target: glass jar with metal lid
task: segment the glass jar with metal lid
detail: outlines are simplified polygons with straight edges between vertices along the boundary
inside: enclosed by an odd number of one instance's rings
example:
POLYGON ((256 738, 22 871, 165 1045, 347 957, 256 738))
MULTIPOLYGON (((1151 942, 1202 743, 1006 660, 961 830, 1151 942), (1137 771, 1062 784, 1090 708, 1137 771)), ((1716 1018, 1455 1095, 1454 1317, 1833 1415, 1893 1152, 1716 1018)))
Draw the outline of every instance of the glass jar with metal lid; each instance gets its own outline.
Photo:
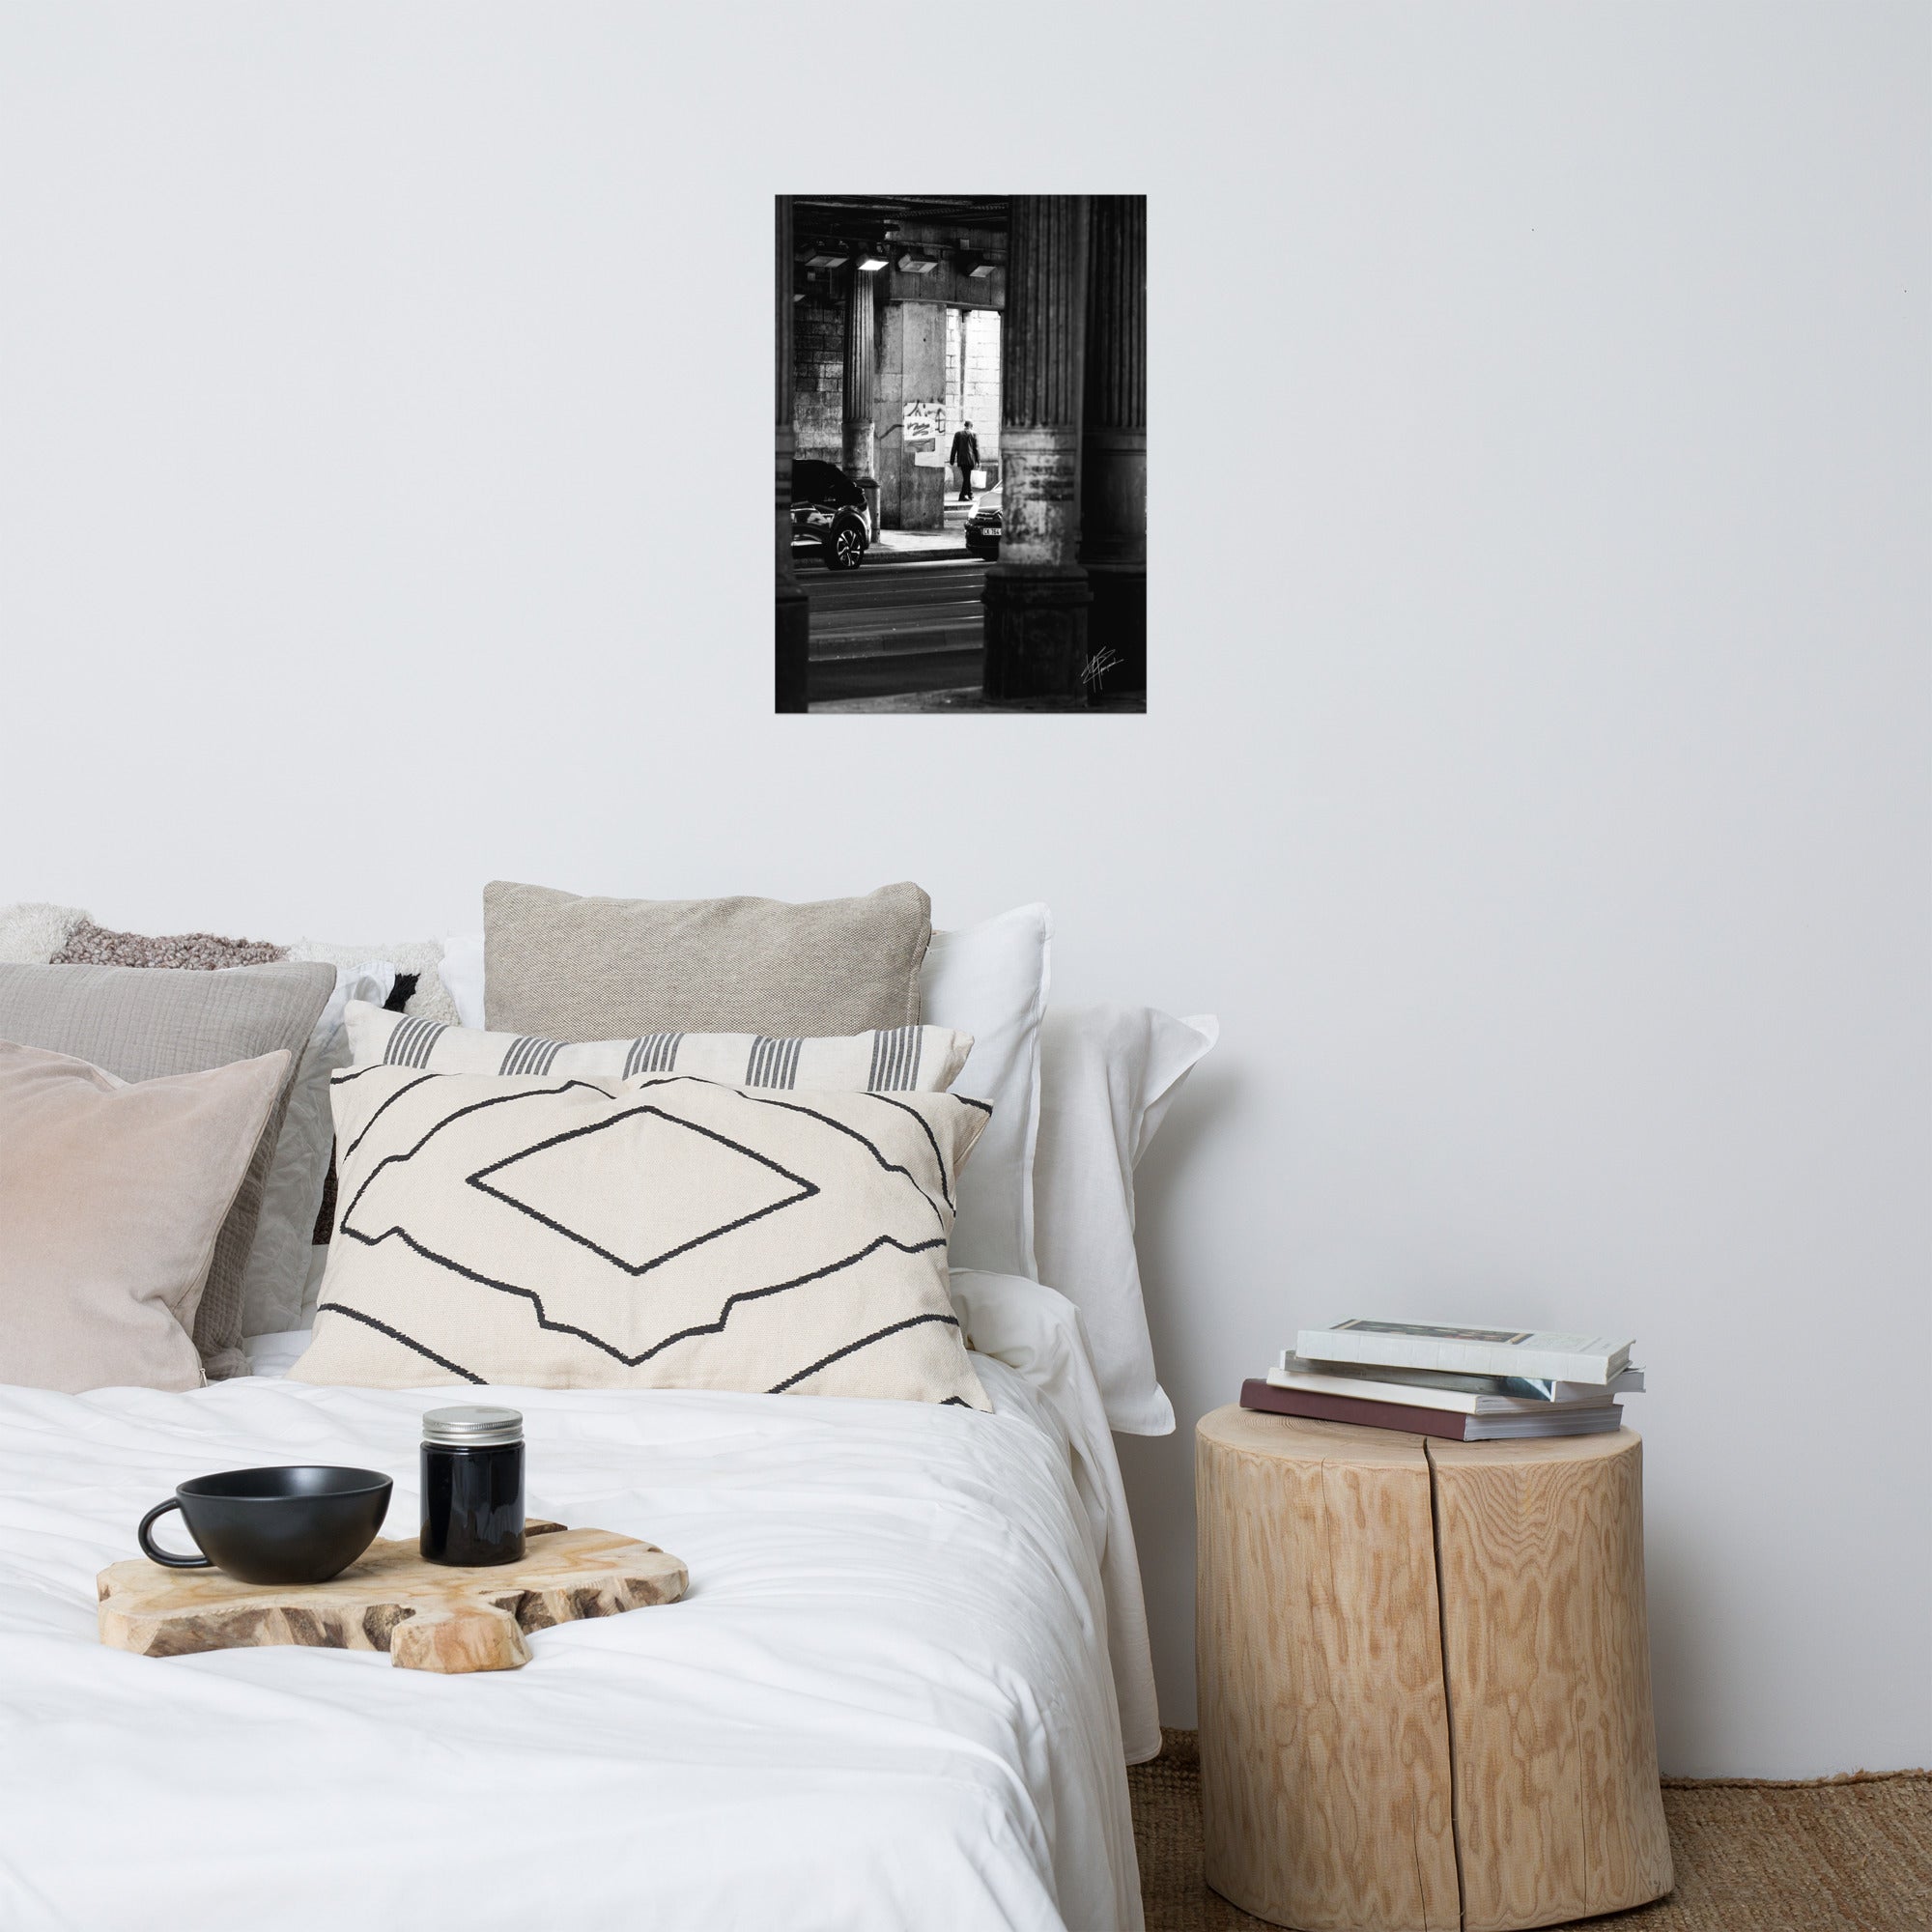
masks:
POLYGON ((507 1407, 478 1406, 441 1408, 425 1412, 420 1456, 421 1489, 420 1554, 428 1561, 454 1566, 488 1566, 520 1560, 525 1551, 525 1456, 522 1413, 507 1407))

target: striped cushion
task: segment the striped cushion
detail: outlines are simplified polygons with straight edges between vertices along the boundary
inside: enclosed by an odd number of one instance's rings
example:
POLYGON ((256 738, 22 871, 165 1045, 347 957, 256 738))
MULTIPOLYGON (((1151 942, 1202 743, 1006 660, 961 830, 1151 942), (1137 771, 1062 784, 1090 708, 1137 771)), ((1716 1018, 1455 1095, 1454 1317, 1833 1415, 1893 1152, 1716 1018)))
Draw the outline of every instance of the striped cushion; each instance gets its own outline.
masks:
POLYGON ((579 1043, 455 1027, 353 1001, 346 1011, 354 1066, 390 1065, 441 1073, 540 1077, 566 1074, 604 1081, 673 1073, 747 1088, 845 1092, 942 1092, 952 1087, 974 1044, 971 1036, 937 1027, 908 1026, 839 1037, 779 1037, 739 1034, 656 1033, 630 1039, 579 1043))

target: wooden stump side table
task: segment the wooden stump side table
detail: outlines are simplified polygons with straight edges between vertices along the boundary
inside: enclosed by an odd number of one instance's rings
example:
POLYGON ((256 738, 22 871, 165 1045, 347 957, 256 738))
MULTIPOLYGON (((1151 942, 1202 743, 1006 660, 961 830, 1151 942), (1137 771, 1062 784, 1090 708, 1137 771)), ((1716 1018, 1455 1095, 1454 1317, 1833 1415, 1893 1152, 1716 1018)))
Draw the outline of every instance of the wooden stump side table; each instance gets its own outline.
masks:
POLYGON ((1202 1419, 1197 1432, 1198 1577, 1197 1634, 1204 1834, 1208 1884, 1246 1912, 1305 1932, 1508 1932, 1635 1906, 1667 1892, 1673 1879, 1656 1764, 1643 1581, 1640 1441, 1634 1433, 1527 1442, 1470 1444, 1225 1407, 1202 1419))

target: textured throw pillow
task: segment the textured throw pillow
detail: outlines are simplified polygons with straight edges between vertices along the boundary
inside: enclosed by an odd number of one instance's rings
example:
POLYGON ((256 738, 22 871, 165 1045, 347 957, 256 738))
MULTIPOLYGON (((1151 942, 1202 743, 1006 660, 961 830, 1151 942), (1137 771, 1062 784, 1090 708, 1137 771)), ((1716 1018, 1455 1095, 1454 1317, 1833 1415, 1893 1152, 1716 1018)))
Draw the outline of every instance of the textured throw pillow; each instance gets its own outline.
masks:
POLYGON ((947 1250, 960 1164, 982 1127, 985 1110, 947 1094, 766 1093, 672 1075, 619 1082, 430 1074, 384 1064, 336 1075, 333 1090, 342 1203, 311 1345, 290 1374, 308 1382, 400 1388, 461 1381, 557 1387, 682 1387, 893 1398, 988 1407, 948 1296, 947 1250))
POLYGON ((919 1024, 920 974, 930 937, 929 900, 916 884, 890 885, 863 897, 801 904, 744 897, 678 902, 584 897, 538 887, 496 882, 485 893, 485 1004, 490 1029, 568 1040, 601 1039, 673 1031, 828 1037, 919 1024))
POLYGON ((76 929, 93 922, 84 910, 43 902, 21 902, 0 906, 0 962, 49 964, 76 929))
POLYGON ((103 928, 83 909, 42 903, 21 903, 0 907, 0 960, 18 963, 116 965, 131 967, 204 970, 280 961, 287 950, 276 943, 233 939, 203 932, 159 936, 103 928))
POLYGON ((394 941, 386 944, 355 945, 301 938, 290 945, 286 952, 290 960, 325 964, 337 969, 355 970, 371 961, 384 961, 396 971, 399 995, 406 984, 408 996, 398 999, 405 1013, 445 1024, 457 1024, 458 1012, 440 973, 446 943, 439 939, 394 941))
POLYGON ((959 1211, 952 1250, 953 1265, 1037 1279, 1034 1232, 1034 1173, 1040 1095, 1040 1031, 1049 986, 1051 922, 1047 906, 1031 903, 958 931, 934 931, 922 975, 922 1007, 928 1023, 972 1035, 973 1051, 954 1084, 957 1091, 991 1103, 992 1117, 960 1184, 959 1211))
POLYGON ((242 1284, 293 1072, 335 982, 335 973, 323 966, 288 962, 214 972, 159 972, 133 968, 0 963, 0 1038, 78 1058, 132 1083, 203 1070, 280 1051, 287 1053, 284 1081, 221 1230, 195 1317, 194 1337, 210 1379, 248 1373, 242 1342, 242 1284))
POLYGON ((392 969, 380 961, 355 969, 336 969, 334 987, 300 1056, 264 1185, 260 1215, 243 1272, 241 1328, 243 1338, 287 1330, 300 1323, 303 1293, 311 1258, 313 1235, 331 1171, 332 1122, 328 1091, 329 1075, 351 1064, 352 1052, 344 1014, 351 1000, 377 1002, 387 997, 396 978, 392 969))
POLYGON ((774 1089, 942 1092, 952 1086, 975 1045, 970 1037, 940 1028, 909 1027, 838 1038, 781 1038, 741 1034, 661 1033, 629 1039, 568 1043, 524 1036, 440 1026, 355 1001, 346 1009, 352 1065, 387 1063, 438 1073, 575 1075, 610 1081, 646 1073, 678 1073, 730 1085, 774 1089))
POLYGON ((71 1392, 115 1385, 185 1391, 204 1381, 191 1331, 218 1235, 283 1089, 291 1058, 284 1050, 198 1072, 129 1083, 73 1057, 0 1041, 0 1382, 71 1392))
POLYGON ((1042 1029, 1041 1108, 1035 1173, 1036 1236, 1040 1279, 1079 1306, 1110 1425, 1122 1433, 1161 1435, 1175 1428, 1172 1406, 1157 1378, 1135 1246, 1135 1169, 1186 1076, 1218 1040, 1218 1022, 1210 1015, 1182 1020, 1144 1007, 1095 1006, 1049 1010, 1042 1029))
POLYGON ((106 929, 84 918, 52 954, 49 963, 104 965, 175 970, 216 970, 230 967, 272 963, 285 958, 285 949, 273 943, 228 938, 204 932, 158 936, 106 929))

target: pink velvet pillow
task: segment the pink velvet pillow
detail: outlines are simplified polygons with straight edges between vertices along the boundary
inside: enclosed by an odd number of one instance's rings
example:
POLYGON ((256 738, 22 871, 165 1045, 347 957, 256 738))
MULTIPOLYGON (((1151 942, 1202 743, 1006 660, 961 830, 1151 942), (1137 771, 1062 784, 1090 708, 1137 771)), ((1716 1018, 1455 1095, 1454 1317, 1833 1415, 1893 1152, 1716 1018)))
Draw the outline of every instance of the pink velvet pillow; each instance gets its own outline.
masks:
POLYGON ((129 1083, 71 1056, 0 1041, 0 1381, 70 1392, 128 1384, 173 1391, 199 1387, 205 1378, 191 1331, 217 1238, 288 1071, 290 1055, 282 1050, 203 1071, 129 1083))

